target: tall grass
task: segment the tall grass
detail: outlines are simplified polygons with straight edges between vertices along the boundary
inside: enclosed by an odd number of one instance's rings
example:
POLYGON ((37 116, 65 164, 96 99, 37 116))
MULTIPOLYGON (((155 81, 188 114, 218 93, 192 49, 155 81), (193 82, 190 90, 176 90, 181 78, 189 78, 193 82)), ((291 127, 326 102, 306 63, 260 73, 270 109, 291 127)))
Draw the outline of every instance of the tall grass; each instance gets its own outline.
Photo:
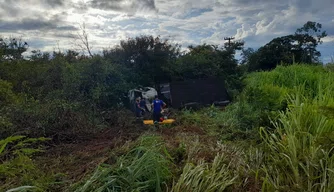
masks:
POLYGON ((333 136, 334 126, 334 119, 327 116, 330 112, 322 110, 322 107, 334 106, 333 98, 334 94, 333 89, 327 89, 323 90, 324 85, 319 82, 318 87, 318 92, 314 99, 308 98, 303 95, 305 88, 296 89, 296 93, 289 96, 289 107, 286 112, 280 111, 279 120, 272 123, 276 129, 274 134, 262 129, 262 136, 266 144, 267 154, 268 158, 263 170, 266 174, 263 185, 262 191, 282 190, 299 191, 334 191, 334 156, 333 152, 334 148, 333 136))
POLYGON ((304 64, 295 65, 287 66, 288 67, 282 66, 278 66, 275 70, 271 71, 253 73, 249 74, 246 80, 247 87, 259 87, 263 85, 273 85, 290 89, 292 89, 297 86, 301 85, 305 83, 306 84, 305 88, 310 91, 317 89, 318 81, 323 75, 329 73, 323 67, 319 66, 312 66, 304 64))
POLYGON ((210 192, 219 191, 235 191, 236 187, 244 183, 244 179, 245 173, 249 170, 247 165, 245 161, 245 154, 242 148, 217 142, 215 146, 211 146, 211 152, 215 154, 213 160, 206 160, 202 158, 195 161, 188 160, 183 169, 182 173, 177 181, 173 183, 172 192, 190 191, 195 192, 206 191, 210 192))
POLYGON ((225 112, 220 116, 224 126, 221 130, 231 129, 238 130, 242 130, 261 127, 260 132, 262 144, 249 152, 245 158, 249 168, 248 177, 254 177, 255 184, 262 180, 262 191, 334 191, 334 169, 333 165, 334 159, 334 88, 333 84, 334 80, 334 74, 320 66, 296 65, 285 67, 281 66, 270 72, 259 72, 250 74, 246 80, 246 87, 235 103, 227 107, 225 112))
POLYGON ((215 158, 212 164, 206 163, 204 161, 200 161, 198 165, 194 165, 190 163, 186 164, 183 170, 183 172, 177 183, 173 187, 171 191, 174 192, 181 192, 186 191, 199 192, 206 191, 208 192, 223 191, 229 186, 235 183, 237 176, 233 176, 229 169, 231 165, 225 163, 225 154, 218 154, 215 158))
POLYGON ((235 103, 227 107, 225 115, 221 116, 225 126, 232 127, 236 129, 245 130, 256 128, 260 126, 268 127, 272 125, 269 119, 277 119, 279 115, 278 111, 283 111, 287 109, 288 95, 295 93, 298 91, 297 87, 303 86, 302 95, 308 98, 312 99, 316 97, 321 97, 325 91, 331 91, 334 89, 331 85, 334 80, 333 73, 320 66, 313 66, 302 64, 287 66, 278 66, 275 70, 271 71, 259 72, 248 74, 245 80, 245 88, 238 98, 235 103))
POLYGON ((171 172, 169 168, 170 162, 168 158, 169 156, 158 137, 145 136, 143 137, 139 146, 133 149, 123 156, 119 158, 115 165, 101 164, 91 178, 90 178, 80 187, 76 191, 80 192, 91 191, 101 192, 108 191, 155 191, 159 192, 166 188, 167 182, 171 176, 171 172))

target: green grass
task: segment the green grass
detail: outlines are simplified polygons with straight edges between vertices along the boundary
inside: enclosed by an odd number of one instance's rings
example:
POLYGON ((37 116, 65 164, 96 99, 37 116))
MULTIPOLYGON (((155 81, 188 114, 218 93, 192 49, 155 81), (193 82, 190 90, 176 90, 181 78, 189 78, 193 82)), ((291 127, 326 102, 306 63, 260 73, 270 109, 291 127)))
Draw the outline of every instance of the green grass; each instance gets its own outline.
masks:
POLYGON ((99 166, 91 178, 90 178, 81 186, 75 190, 80 192, 89 191, 131 191, 162 191, 166 187, 171 176, 169 155, 164 148, 164 146, 159 138, 154 136, 145 136, 141 138, 139 146, 131 150, 125 155, 120 157, 114 165, 103 164, 99 166))
POLYGON ((235 183, 235 179, 239 176, 231 174, 230 170, 229 170, 232 162, 226 164, 225 158, 225 154, 217 154, 217 155, 212 163, 206 163, 203 161, 201 161, 196 165, 189 163, 187 163, 183 169, 183 172, 180 177, 178 181, 173 185, 172 192, 180 192, 187 191, 197 192, 208 191, 206 192, 224 191, 228 187, 235 183))
MULTIPOLYGON (((244 151, 250 151, 243 157, 245 162, 243 178, 248 178, 252 183, 239 178, 232 186, 241 188, 243 184, 252 185, 260 185, 263 191, 333 191, 334 181, 333 153, 334 139, 334 85, 334 74, 318 66, 296 65, 285 67, 281 66, 271 72, 259 72, 250 74, 246 80, 247 86, 236 102, 226 108, 225 112, 218 112, 211 116, 206 115, 205 110, 195 113, 187 113, 185 123, 206 127, 210 126, 221 127, 222 140, 230 140, 229 144, 234 145, 239 144, 235 139, 247 141, 249 145, 253 144, 251 140, 262 141, 256 148, 248 149, 244 147, 244 151), (251 130, 256 130, 261 127, 259 135, 253 135, 251 130)), ((183 175, 179 181, 178 188, 187 187, 186 183, 192 183, 199 186, 199 181, 206 180, 200 177, 201 165, 193 166, 187 165, 183 175)), ((234 169, 229 169, 230 174, 238 171, 234 169)), ((205 173, 209 172, 213 173, 213 170, 207 169, 205 173)))
MULTIPOLYGON (((289 107, 288 111, 280 113, 279 121, 274 122, 275 133, 270 133, 264 130, 262 135, 266 145, 268 159, 263 169, 266 174, 264 181, 263 190, 280 190, 307 191, 334 191, 334 166, 333 143, 334 119, 326 116, 320 109, 321 104, 333 105, 334 102, 328 103, 328 99, 322 100, 319 98, 312 100, 308 99, 297 93, 298 94, 290 96, 289 103, 289 107)), ((334 96, 332 94, 321 98, 330 98, 334 96)))

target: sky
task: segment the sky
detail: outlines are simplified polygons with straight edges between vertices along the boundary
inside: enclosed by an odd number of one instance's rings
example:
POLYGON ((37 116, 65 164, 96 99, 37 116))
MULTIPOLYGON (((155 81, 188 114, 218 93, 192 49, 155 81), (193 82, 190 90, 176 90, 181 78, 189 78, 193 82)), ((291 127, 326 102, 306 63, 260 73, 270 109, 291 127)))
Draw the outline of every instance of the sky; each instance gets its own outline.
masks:
POLYGON ((20 37, 29 44, 29 52, 36 50, 46 51, 76 49, 78 43, 77 34, 81 32, 80 26, 84 23, 88 34, 88 38, 94 52, 99 54, 104 49, 112 47, 119 44, 121 40, 141 35, 151 35, 169 39, 172 43, 179 43, 185 48, 190 45, 208 44, 223 45, 225 37, 233 37, 237 40, 244 40, 246 48, 250 47, 256 49, 265 44, 276 37, 292 34, 299 28, 308 21, 320 22, 329 35, 323 40, 323 44, 318 47, 322 55, 321 60, 325 63, 330 62, 334 54, 334 0, 198 0, 65 0, 0 0, 0 37, 20 37))

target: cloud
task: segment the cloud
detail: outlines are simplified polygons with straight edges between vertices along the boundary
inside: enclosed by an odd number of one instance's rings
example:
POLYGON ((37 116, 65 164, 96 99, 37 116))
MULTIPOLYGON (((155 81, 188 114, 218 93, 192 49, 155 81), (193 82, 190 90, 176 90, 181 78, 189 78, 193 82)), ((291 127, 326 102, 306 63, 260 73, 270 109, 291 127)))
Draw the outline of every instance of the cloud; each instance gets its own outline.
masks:
POLYGON ((50 50, 58 41, 65 48, 71 48, 71 40, 78 31, 79 25, 85 22, 94 51, 98 51, 104 47, 109 47, 117 44, 120 40, 139 35, 160 35, 184 46, 206 43, 223 45, 225 36, 233 36, 239 40, 244 40, 247 47, 257 48, 267 43, 275 37, 292 34, 298 28, 308 21, 314 21, 323 24, 323 29, 327 31, 328 37, 324 39, 324 45, 318 46, 325 58, 334 52, 332 39, 334 35, 334 15, 332 14, 333 0, 208 0, 90 0, 0 0, 0 35, 17 35, 22 36, 32 43, 38 40, 34 48, 50 50))
POLYGON ((47 5, 51 7, 62 6, 66 3, 63 3, 66 1, 64 0, 43 0, 42 2, 47 5))
POLYGON ((334 45, 334 35, 330 35, 332 36, 328 36, 324 38, 323 37, 323 42, 326 43, 333 43, 333 47, 334 45))
POLYGON ((115 11, 124 12, 131 14, 134 14, 138 12, 153 11, 157 11, 156 5, 154 0, 90 0, 90 5, 94 8, 105 10, 111 10, 115 11))
POLYGON ((64 31, 77 30, 74 26, 68 25, 60 25, 60 21, 54 20, 50 20, 48 21, 41 18, 37 19, 24 19, 17 21, 1 21, 0 19, 0 33, 1 31, 5 31, 7 32, 20 30, 24 31, 37 30, 41 31, 50 30, 64 31))

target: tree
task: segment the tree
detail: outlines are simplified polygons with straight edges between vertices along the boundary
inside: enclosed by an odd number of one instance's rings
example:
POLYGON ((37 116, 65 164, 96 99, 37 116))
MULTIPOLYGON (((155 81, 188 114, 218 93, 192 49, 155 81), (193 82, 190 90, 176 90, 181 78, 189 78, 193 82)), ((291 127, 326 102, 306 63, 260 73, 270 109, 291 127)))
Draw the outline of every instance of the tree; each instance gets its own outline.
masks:
POLYGON ((79 53, 75 51, 71 50, 67 50, 65 57, 65 60, 66 58, 67 62, 72 63, 74 63, 77 59, 79 57, 79 53))
POLYGON ((134 38, 130 38, 126 40, 122 40, 119 45, 112 49, 103 51, 103 56, 117 63, 122 64, 133 71, 132 79, 143 85, 158 84, 162 82, 170 79, 170 75, 169 75, 167 70, 170 65, 176 61, 180 54, 180 46, 177 44, 171 44, 168 39, 163 40, 159 37, 147 36, 139 36, 134 38))
POLYGON ((223 77, 225 80, 225 84, 228 89, 229 95, 235 95, 239 90, 242 86, 240 78, 242 74, 237 61, 235 58, 236 49, 237 50, 243 47, 243 42, 231 42, 228 47, 220 47, 216 45, 209 45, 205 44, 196 46, 189 46, 189 52, 179 57, 176 63, 170 70, 172 70, 172 77, 177 80, 190 79, 194 79, 212 77, 223 77))
POLYGON ((50 58, 50 53, 46 52, 43 53, 39 50, 35 50, 31 51, 32 55, 30 56, 29 57, 31 61, 48 61, 50 58))
POLYGON ((238 64, 235 58, 235 52, 243 45, 239 43, 232 43, 227 47, 222 47, 220 48, 216 45, 209 45, 205 44, 196 46, 188 46, 189 52, 179 58, 174 68, 172 68, 174 76, 178 79, 193 79, 206 77, 217 76, 223 76, 227 78, 231 75, 237 73, 237 68, 238 64))
POLYGON ((21 59, 23 58, 22 53, 23 53, 27 50, 29 46, 27 42, 23 42, 22 39, 18 38, 12 38, 12 37, 8 39, 2 38, 0 36, 0 60, 14 60, 21 59))
POLYGON ((87 51, 90 57, 93 57, 93 55, 91 51, 92 49, 92 47, 89 41, 85 23, 84 22, 81 26, 80 24, 80 32, 77 32, 76 38, 75 40, 80 42, 76 42, 75 45, 81 50, 84 52, 87 51))
POLYGON ((224 43, 224 46, 225 50, 229 50, 235 52, 237 50, 242 50, 245 43, 244 41, 240 40, 236 41, 228 42, 224 43))
POLYGON ((304 26, 296 30, 295 34, 298 35, 307 35, 313 37, 316 41, 316 42, 321 44, 322 43, 322 39, 327 36, 327 35, 326 31, 322 31, 322 24, 310 21, 309 21, 303 25, 304 26))
POLYGON ((241 64, 244 65, 248 63, 250 59, 250 58, 255 52, 256 51, 252 48, 248 48, 246 49, 242 49, 241 58, 242 56, 241 60, 241 64))
POLYGON ((326 31, 322 31, 322 25, 319 23, 308 21, 308 22, 304 24, 304 26, 296 30, 295 34, 295 38, 298 43, 298 47, 301 52, 301 56, 300 61, 301 62, 309 63, 318 62, 321 55, 321 53, 315 49, 320 44, 322 44, 322 39, 327 36, 327 35, 326 31))
POLYGON ((188 46, 189 52, 178 59, 174 66, 170 68, 173 78, 178 80, 181 79, 193 79, 205 77, 216 76, 219 74, 220 69, 219 64, 217 59, 218 53, 218 47, 213 45, 202 44, 204 45, 192 46, 188 46))
POLYGON ((274 68, 281 63, 287 64, 300 63, 308 63, 310 64, 319 62, 320 52, 315 49, 322 42, 321 40, 327 35, 326 32, 321 30, 321 24, 309 21, 303 27, 296 30, 295 34, 279 37, 275 38, 265 45, 260 48, 255 52, 248 55, 248 59, 247 63, 249 71, 262 70, 270 70, 274 68))

